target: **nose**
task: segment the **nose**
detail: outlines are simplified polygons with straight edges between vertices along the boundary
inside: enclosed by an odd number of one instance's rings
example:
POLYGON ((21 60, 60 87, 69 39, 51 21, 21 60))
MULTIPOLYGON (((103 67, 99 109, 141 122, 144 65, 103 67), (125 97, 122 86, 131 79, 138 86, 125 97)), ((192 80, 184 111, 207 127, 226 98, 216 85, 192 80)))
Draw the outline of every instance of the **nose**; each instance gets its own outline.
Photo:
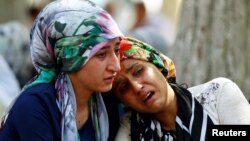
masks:
POLYGON ((139 81, 133 80, 131 83, 133 89, 135 93, 135 94, 140 95, 143 91, 143 86, 139 81))
POLYGON ((114 53, 113 52, 109 61, 109 63, 108 70, 116 72, 120 71, 121 69, 119 56, 118 56, 114 53))

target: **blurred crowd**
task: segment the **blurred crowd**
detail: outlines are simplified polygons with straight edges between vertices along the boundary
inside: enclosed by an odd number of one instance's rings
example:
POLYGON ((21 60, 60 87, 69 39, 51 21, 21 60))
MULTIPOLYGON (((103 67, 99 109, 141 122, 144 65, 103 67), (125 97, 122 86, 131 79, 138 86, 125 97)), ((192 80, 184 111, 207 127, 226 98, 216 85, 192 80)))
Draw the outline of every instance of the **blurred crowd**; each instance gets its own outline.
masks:
MULTIPOLYGON (((24 20, 14 19, 8 20, 0 24, 0 63, 1 67, 0 72, 0 117, 3 115, 5 110, 11 103, 20 92, 22 88, 36 73, 34 68, 30 57, 29 42, 29 35, 31 26, 35 18, 42 8, 50 1, 48 0, 26 0, 27 5, 27 9, 24 10, 26 15, 25 14, 24 20)), ((13 10, 15 10, 13 6, 13 10)))

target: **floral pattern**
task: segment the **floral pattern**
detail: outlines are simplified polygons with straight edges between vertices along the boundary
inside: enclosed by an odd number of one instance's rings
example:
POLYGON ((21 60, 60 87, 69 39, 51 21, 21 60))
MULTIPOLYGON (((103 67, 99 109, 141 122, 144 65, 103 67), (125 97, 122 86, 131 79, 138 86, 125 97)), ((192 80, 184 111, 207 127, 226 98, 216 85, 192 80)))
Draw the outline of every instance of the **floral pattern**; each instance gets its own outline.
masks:
MULTIPOLYGON (((38 75, 27 84, 23 89, 23 91, 32 86, 42 83, 50 83, 55 81, 55 87, 57 91, 57 104, 62 114, 61 127, 62 125, 61 138, 62 141, 79 141, 79 136, 77 130, 75 119, 76 119, 76 102, 72 85, 67 73, 78 70, 98 51, 110 41, 116 38, 121 38, 122 34, 117 25, 110 15, 104 10, 88 0, 58 0, 50 3, 41 11, 34 22, 30 35, 31 41, 30 45, 32 61, 38 73, 38 75)), ((90 98, 90 106, 91 116, 95 131, 96 141, 106 141, 108 137, 108 118, 106 109, 101 96, 97 93, 90 98), (97 110, 92 108, 97 107, 97 110)))
POLYGON ((136 39, 128 37, 125 37, 121 40, 120 45, 120 53, 121 61, 125 59, 137 59, 145 61, 147 61, 154 64, 156 67, 160 68, 163 75, 167 77, 168 80, 173 79, 175 79, 176 75, 175 68, 173 61, 169 58, 161 53, 160 53, 157 51, 150 45, 136 39))
POLYGON ((214 105, 216 108, 216 94, 217 94, 220 87, 220 84, 215 82, 211 82, 207 88, 203 91, 201 92, 202 93, 195 98, 204 106, 202 107, 206 107, 210 105, 214 105))

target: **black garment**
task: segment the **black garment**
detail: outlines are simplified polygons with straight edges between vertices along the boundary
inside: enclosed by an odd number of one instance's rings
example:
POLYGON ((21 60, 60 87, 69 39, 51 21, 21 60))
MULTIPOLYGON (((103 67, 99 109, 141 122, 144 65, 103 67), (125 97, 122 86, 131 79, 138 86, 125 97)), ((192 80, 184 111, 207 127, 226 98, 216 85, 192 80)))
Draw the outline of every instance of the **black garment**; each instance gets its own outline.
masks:
POLYGON ((153 139, 153 141, 172 141, 170 140, 179 141, 207 141, 207 136, 208 132, 207 129, 208 125, 213 124, 210 118, 203 109, 203 108, 197 100, 192 97, 191 93, 186 89, 173 84, 172 87, 177 97, 178 110, 176 120, 176 132, 171 131, 167 131, 163 129, 158 121, 154 119, 148 114, 144 114, 133 111, 131 117, 131 141, 137 141, 141 140, 150 141, 153 139))
POLYGON ((113 93, 107 92, 108 93, 103 93, 102 95, 104 102, 106 106, 107 114, 108 112, 109 124, 109 136, 108 141, 114 141, 114 139, 118 131, 120 123, 120 119, 123 115, 118 111, 121 110, 121 106, 120 108, 119 103, 117 99, 113 93))

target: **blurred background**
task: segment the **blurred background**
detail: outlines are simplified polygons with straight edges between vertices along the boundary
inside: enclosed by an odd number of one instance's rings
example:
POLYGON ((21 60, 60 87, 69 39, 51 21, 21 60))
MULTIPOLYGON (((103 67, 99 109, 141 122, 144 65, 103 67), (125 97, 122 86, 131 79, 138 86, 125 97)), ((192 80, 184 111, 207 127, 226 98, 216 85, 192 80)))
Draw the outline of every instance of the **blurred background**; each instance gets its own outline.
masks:
MULTIPOLYGON (((217 77, 226 77, 234 81, 241 89, 249 101, 250 97, 250 27, 250 0, 182 0, 92 0, 96 3, 108 11, 113 17, 124 34, 130 36, 137 38, 154 46, 171 58, 172 58, 176 66, 178 83, 186 83, 190 87, 203 83, 217 77)), ((29 33, 33 20, 44 6, 54 0, 0 0, 0 97, 0 118, 2 112, 11 102, 16 96, 25 83, 35 75, 35 71, 30 60, 29 47, 29 33)))

